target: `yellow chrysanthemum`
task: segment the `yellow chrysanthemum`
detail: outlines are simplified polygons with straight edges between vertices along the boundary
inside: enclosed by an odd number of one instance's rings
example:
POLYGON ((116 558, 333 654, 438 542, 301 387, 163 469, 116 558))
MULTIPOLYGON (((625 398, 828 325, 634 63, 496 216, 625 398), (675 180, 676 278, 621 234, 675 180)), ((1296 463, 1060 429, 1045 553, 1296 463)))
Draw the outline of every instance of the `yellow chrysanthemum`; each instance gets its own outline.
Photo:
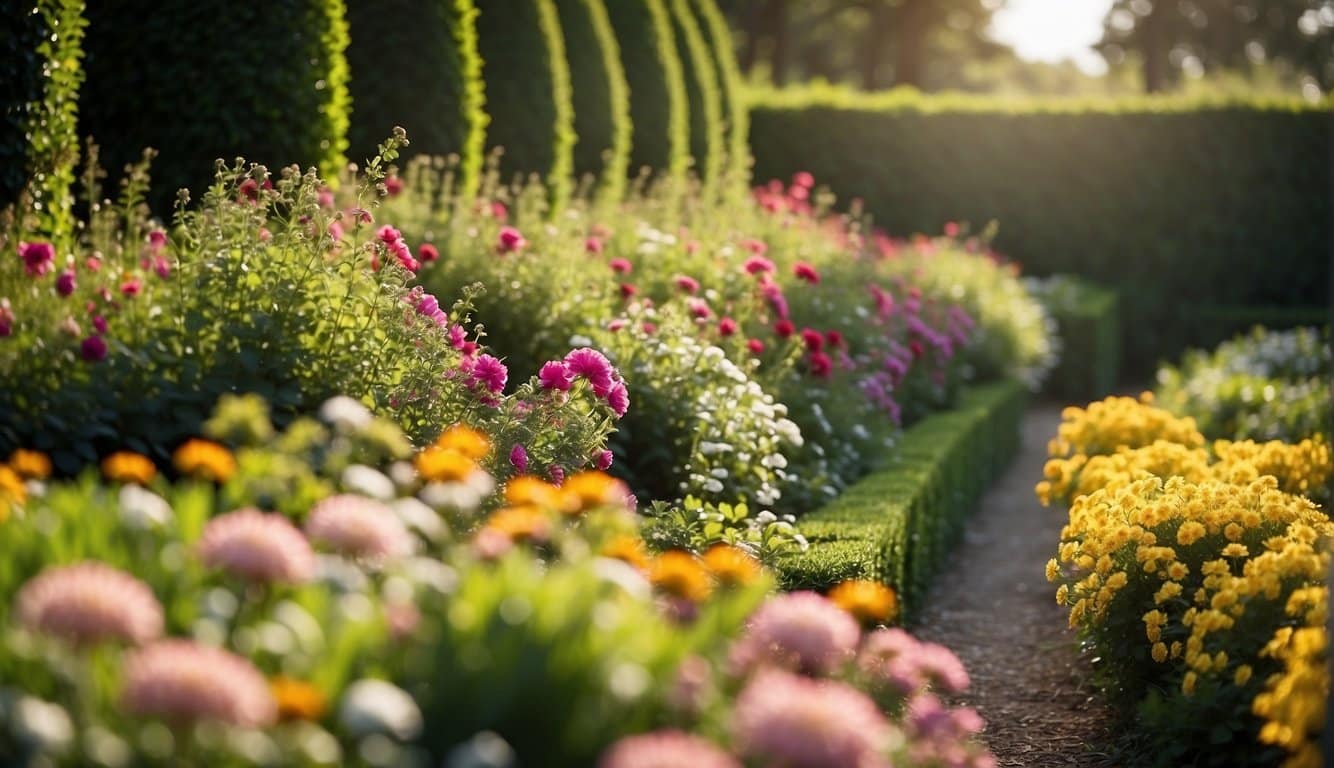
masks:
POLYGON ((6 465, 0 465, 0 523, 8 518, 12 507, 22 505, 26 500, 26 490, 21 477, 6 465))
POLYGON ((758 561, 748 553, 736 547, 725 544, 716 544, 706 551, 703 558, 705 568, 723 585, 746 585, 754 582, 762 573, 761 567, 758 561))
POLYGON ((413 460, 419 475, 426 481, 446 483, 461 482, 471 475, 477 468, 475 461, 466 455, 455 450, 432 445, 419 452, 413 460))
POLYGON ((565 508, 568 513, 574 514, 601 506, 626 506, 629 493, 624 483, 601 471, 587 471, 574 474, 566 479, 561 489, 566 499, 565 508))
POLYGON ((536 477, 526 475, 513 478, 505 486, 504 495, 506 502, 511 505, 529 505, 543 509, 552 510, 560 509, 563 505, 561 489, 536 477))
POLYGON ((42 452, 24 449, 17 449, 10 455, 9 465, 19 476, 25 479, 44 480, 52 474, 52 464, 50 458, 42 452))
POLYGON ((479 461, 487 456, 491 449, 491 444, 484 434, 476 430, 461 424, 455 424, 444 431, 436 440, 435 446, 444 450, 453 451, 473 460, 479 461))
POLYGON ((713 585, 708 573, 698 559, 688 553, 680 551, 668 551, 654 558, 650 566, 650 580, 654 586, 667 594, 693 602, 700 602, 707 598, 711 591, 713 585))
POLYGON ((550 517, 547 513, 531 505, 501 507, 492 513, 484 524, 485 528, 498 531, 514 541, 543 541, 549 538, 552 525, 550 517))
POLYGON ((173 464, 179 472, 186 475, 219 483, 225 483, 236 471, 236 459, 226 447, 211 441, 195 438, 189 440, 178 448, 173 455, 173 464))
POLYGON ((151 460, 140 454, 127 451, 119 451, 108 456, 101 462, 101 470, 104 477, 110 481, 148 485, 157 474, 157 469, 151 460))
POLYGON ((898 600, 896 592, 891 588, 879 582, 868 580, 849 580, 841 583, 831 590, 828 596, 833 603, 857 619, 865 624, 883 624, 892 621, 898 615, 898 600))

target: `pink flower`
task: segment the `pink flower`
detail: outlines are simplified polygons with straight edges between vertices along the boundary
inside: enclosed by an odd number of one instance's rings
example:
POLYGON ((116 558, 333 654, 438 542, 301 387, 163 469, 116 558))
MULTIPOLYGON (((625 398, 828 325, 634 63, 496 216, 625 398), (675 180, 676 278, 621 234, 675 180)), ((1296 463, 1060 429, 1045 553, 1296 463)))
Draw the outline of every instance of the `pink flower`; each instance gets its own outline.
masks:
POLYGON ((328 227, 328 233, 331 239, 336 243, 340 242, 343 238, 345 233, 341 222, 335 221, 331 221, 328 227))
POLYGON ((603 253, 604 248, 602 240, 595 236, 589 236, 585 241, 585 251, 590 254, 599 255, 603 253))
POLYGON ((252 203, 258 202, 260 186, 253 178, 246 178, 238 187, 238 201, 246 201, 252 203))
POLYGON ((172 269, 172 264, 165 256, 154 256, 153 263, 153 271, 162 279, 166 279, 170 276, 172 269))
POLYGON ((265 227, 261 227, 258 231, 258 237, 260 241, 266 243, 272 241, 272 232, 265 227))
POLYGON ((563 361, 549 361, 542 366, 538 375, 540 384, 543 389, 552 389, 560 391, 567 391, 571 388, 575 375, 563 361))
POLYGON ((103 334, 107 333, 108 325, 106 318, 100 315, 97 315, 92 318, 92 323, 93 327, 98 334, 103 334))
POLYGON ((142 290, 142 282, 137 278, 129 278, 120 285, 119 289, 122 294, 128 297, 133 297, 139 295, 142 290))
POLYGON ((165 246, 167 242, 167 236, 165 232, 159 229, 155 229, 149 232, 148 237, 150 248, 157 250, 165 246))
POLYGON ((264 513, 252 508, 246 508, 215 517, 206 524, 197 546, 199 557, 206 566, 223 570, 254 583, 301 583, 311 579, 315 566, 314 553, 303 534, 282 515, 264 513))
POLYGON ((384 225, 377 230, 376 236, 379 241, 386 245, 392 245, 402 240, 402 236, 400 231, 394 227, 389 225, 384 225))
POLYGON ((332 210, 335 205, 335 199, 332 190, 326 187, 323 187, 318 191, 317 200, 318 207, 328 210, 332 210))
POLYGON ((775 334, 784 339, 791 337, 795 331, 795 326, 790 320, 784 319, 780 319, 775 323, 774 328, 775 334))
POLYGON ((563 484, 565 477, 565 471, 560 465, 552 465, 548 467, 547 474, 550 481, 557 486, 563 484))
POLYGON ((276 720, 276 707, 266 679, 248 660, 222 649, 205 646, 186 640, 168 639, 138 650, 125 661, 121 702, 123 709, 133 715, 155 717, 174 723, 191 723, 203 720, 213 720, 245 727, 264 727, 276 720))
POLYGON ((594 456, 594 466, 599 470, 605 471, 612 466, 614 459, 612 451, 603 449, 594 456))
POLYGON ((743 265, 744 270, 751 275, 770 273, 775 270, 775 266, 772 261, 759 255, 748 257, 743 265))
POLYGON ((528 456, 526 451, 521 444, 516 443, 511 450, 509 456, 509 460, 512 466, 520 473, 526 472, 528 465, 528 456))
POLYGON ((798 187, 811 188, 814 184, 814 180, 813 175, 808 172, 801 171, 793 175, 792 184, 798 187))
POLYGON ((960 225, 956 222, 950 221, 945 223, 944 228, 944 233, 947 237, 954 238, 958 236, 960 232, 960 225))
POLYGON ((823 352, 811 352, 808 362, 811 374, 819 378, 826 378, 832 373, 832 362, 829 356, 823 352))
POLYGON ((570 351, 563 360, 565 364, 573 375, 581 377, 588 381, 594 392, 599 397, 605 397, 610 391, 614 382, 614 370, 607 358, 598 351, 588 348, 580 348, 570 351))
POLYGON ((67 297, 75 291, 77 286, 76 279, 76 274, 72 268, 67 268, 60 273, 55 282, 55 287, 58 294, 63 297, 67 297))
POLYGON ((699 737, 676 730, 661 730, 653 732, 624 737, 608 747, 597 763, 597 768, 742 768, 741 764, 733 757, 715 745, 699 737))
POLYGON ((48 568, 22 586, 17 595, 17 622, 27 629, 49 635, 63 637, 76 644, 88 644, 111 640, 139 644, 159 637, 163 633, 164 619, 162 608, 148 585, 127 573, 101 562, 87 561, 78 564, 48 568))
POLYGON ((83 340, 80 346, 80 351, 82 359, 88 362, 98 362, 103 360, 107 357, 109 349, 107 344, 101 336, 96 335, 87 337, 83 340))
POLYGON ((505 222, 508 218, 508 210, 505 204, 500 201, 492 201, 488 209, 491 216, 498 221, 505 222))
POLYGON ((613 272, 620 274, 629 274, 632 270, 632 264, 626 258, 614 258, 608 263, 613 272))
POLYGON ((700 285, 696 279, 685 275, 678 275, 674 278, 674 282, 677 288, 689 294, 694 294, 699 291, 700 285))
POLYGON ((638 290, 633 284, 623 283, 619 287, 619 291, 622 297, 628 299, 637 294, 638 290))
POLYGON ((418 249, 418 257, 421 262, 426 263, 432 262, 439 259, 439 251, 433 244, 427 243, 422 243, 418 249))
POLYGON ((884 754, 894 735, 894 729, 869 697, 852 687, 838 682, 812 680, 775 669, 765 669, 755 675, 738 696, 731 729, 735 744, 743 756, 756 759, 758 764, 783 766, 787 768, 830 768, 835 765, 856 768, 891 768, 884 754))
POLYGON ((832 347, 840 348, 844 346, 845 340, 842 334, 837 330, 830 330, 825 333, 825 338, 829 345, 832 347))
POLYGON ((628 410, 630 404, 629 400, 628 389, 623 381, 616 381, 607 395, 606 400, 607 404, 618 418, 623 417, 628 410))
POLYGON ((520 232, 516 228, 509 226, 504 226, 499 230, 497 249, 502 253, 507 253, 519 251, 526 246, 527 242, 520 232))
POLYGON ((718 329, 721 336, 725 337, 729 337, 735 334, 738 330, 738 324, 732 317, 723 317, 719 322, 718 329))
POLYGON ((493 394, 500 393, 504 388, 507 382, 508 372, 506 366, 498 359, 488 354, 484 354, 479 356, 473 364, 469 373, 471 382, 476 386, 480 385, 493 394))
POLYGON ((765 350, 765 345, 763 341, 755 338, 752 338, 747 340, 747 349, 753 354, 757 355, 762 354, 765 350))
POLYGON ((389 197, 396 197, 402 192, 405 186, 401 178, 395 175, 387 177, 384 181, 386 192, 389 197))
POLYGON ((449 323, 446 313, 440 308, 438 300, 433 294, 423 294, 416 304, 416 311, 421 315, 430 319, 438 326, 442 328, 446 327, 449 323))
POLYGON ((459 350, 463 349, 467 343, 466 330, 460 325, 455 324, 449 328, 449 336, 451 345, 454 349, 459 350))
POLYGON ((343 494, 325 498, 313 507, 305 524, 305 531, 311 539, 324 542, 340 553, 354 557, 377 561, 399 558, 410 553, 412 549, 412 538, 394 511, 386 505, 373 499, 350 494, 343 494))
POLYGON ((793 273, 797 278, 812 284, 817 284, 821 281, 817 270, 811 265, 805 262, 797 262, 793 268, 793 273))
POLYGON ((820 332, 810 328, 803 328, 800 335, 803 341, 808 349, 817 352, 823 348, 824 338, 820 332))
POLYGON ((705 319, 711 316, 712 312, 708 304, 705 300, 697 298, 692 298, 688 300, 688 309, 694 317, 701 319, 705 319))
POLYGON ((852 658, 861 637, 859 625, 855 619, 825 598, 813 592, 805 591, 780 595, 767 601, 751 616, 744 634, 736 643, 732 651, 733 661, 744 669, 771 663, 788 666, 809 674, 829 674, 852 658))
POLYGON ((55 250, 52 244, 44 242, 31 243, 19 242, 18 247, 18 254, 23 261, 27 274, 34 277, 43 276, 53 268, 55 257, 55 250))
POLYGON ((12 311, 7 304, 0 304, 0 338, 12 336, 13 331, 13 325, 15 321, 15 317, 12 311))
MULTIPOLYGON (((768 246, 763 242, 759 240, 751 238, 752 239, 746 239, 741 242, 741 246, 746 250, 751 252, 756 257, 763 257, 767 250, 768 246)), ((772 263, 770 263, 770 271, 772 268, 772 263)))
POLYGON ((95 273, 99 271, 102 265, 102 263, 100 259, 94 256, 90 256, 85 261, 85 265, 88 270, 95 273))

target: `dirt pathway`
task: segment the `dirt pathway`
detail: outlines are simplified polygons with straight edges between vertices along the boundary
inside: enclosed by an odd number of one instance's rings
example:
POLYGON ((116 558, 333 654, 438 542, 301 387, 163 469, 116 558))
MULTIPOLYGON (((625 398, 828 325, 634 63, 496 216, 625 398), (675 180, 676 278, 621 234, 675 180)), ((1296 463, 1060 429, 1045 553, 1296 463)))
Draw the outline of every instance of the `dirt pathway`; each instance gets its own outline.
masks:
POLYGON ((1063 521, 1061 510, 1040 507, 1032 490, 1040 476, 1047 444, 1059 422, 1059 407, 1044 405, 1031 409, 1024 419, 1021 450, 999 482, 985 495, 966 536, 933 587, 914 634, 946 645, 957 653, 970 673, 973 688, 959 700, 976 708, 988 723, 983 736, 1001 765, 1035 768, 1115 766, 1105 749, 1109 716, 1086 681, 1089 665, 1079 654, 1073 632, 1067 628, 1066 611, 1054 603, 1054 588, 1044 579, 1044 565, 1055 551, 1063 521))

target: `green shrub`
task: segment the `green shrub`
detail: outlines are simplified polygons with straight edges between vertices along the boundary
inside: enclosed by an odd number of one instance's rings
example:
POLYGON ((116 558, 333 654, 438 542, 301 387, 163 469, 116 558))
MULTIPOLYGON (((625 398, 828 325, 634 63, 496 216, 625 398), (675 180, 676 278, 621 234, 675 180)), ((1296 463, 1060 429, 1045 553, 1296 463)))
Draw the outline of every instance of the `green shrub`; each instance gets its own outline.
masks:
POLYGON ((349 102, 345 53, 349 38, 341 0, 289 0, 261 3, 205 2, 164 4, 147 0, 130 0, 120 3, 89 4, 85 67, 88 78, 80 100, 80 133, 94 137, 102 146, 103 160, 114 169, 137 159, 146 145, 159 150, 151 202, 162 211, 182 186, 198 190, 208 185, 214 160, 242 155, 273 167, 296 163, 332 177, 345 164, 349 102))
POLYGON ((389 2, 351 2, 347 9, 351 40, 346 53, 351 71, 352 120, 349 130, 350 158, 358 163, 374 155, 379 143, 396 124, 406 128, 411 143, 406 154, 459 155, 458 184, 464 191, 476 190, 483 162, 487 117, 483 108, 485 96, 476 30, 477 9, 473 0, 393 0, 389 2))
POLYGON ((757 93, 752 103, 751 144, 760 178, 784 178, 796 171, 809 171, 843 195, 862 197, 879 225, 895 233, 937 232, 945 221, 1000 222, 996 248, 1021 262, 1029 274, 1076 273, 1119 290, 1129 322, 1123 330, 1129 372, 1149 374, 1160 357, 1175 356, 1187 344, 1212 345, 1252 322, 1218 314, 1205 321, 1198 313, 1205 304, 1239 307, 1325 307, 1329 282, 1330 189, 1328 164, 1310 160, 1330 156, 1329 105, 1260 101, 1136 100, 1117 102, 1009 104, 982 98, 908 95, 854 96, 830 90, 757 93))
POLYGON ((644 167, 664 172, 671 178, 682 178, 688 169, 690 149, 690 111, 683 66, 676 47, 670 14, 663 0, 618 0, 607 5, 608 13, 618 41, 630 91, 630 103, 633 132, 631 156, 632 173, 644 167))
POLYGON ((0 5, 0 57, 6 76, 0 88, 0 208, 17 201, 21 190, 31 196, 34 214, 24 228, 41 236, 64 240, 71 234, 72 187, 80 153, 77 126, 77 100, 84 73, 79 65, 83 55, 84 3, 80 0, 8 0, 0 5))
POLYGON ((749 117, 743 80, 736 60, 731 34, 725 17, 714 0, 692 0, 700 25, 701 33, 713 53, 721 96, 726 132, 726 155, 724 169, 728 185, 742 190, 748 185, 750 169, 749 117))
POLYGON ((722 115, 722 97, 713 52, 702 34, 699 22, 689 0, 669 0, 674 32, 679 56, 683 64, 690 116, 690 148, 693 160, 693 170, 703 183, 703 193, 706 198, 711 196, 722 170, 725 136, 722 115))
POLYGON ((557 4, 573 86, 574 127, 577 138, 574 150, 574 173, 579 176, 590 174, 598 176, 598 192, 608 200, 617 200, 622 196, 628 171, 632 132, 629 90, 618 44, 603 0, 574 0, 557 4))
POLYGON ((908 620, 919 608, 933 577, 943 565, 976 502, 1017 447, 1019 423, 1026 402, 1024 388, 1011 380, 972 388, 964 393, 956 409, 930 416, 904 432, 887 464, 844 491, 836 500, 800 518, 801 531, 811 544, 806 552, 780 559, 778 567, 783 588, 825 590, 849 578, 874 578, 895 587, 908 620))
POLYGON ((506 174, 540 173, 546 179, 554 206, 559 207, 570 192, 575 138, 570 74, 558 14, 552 0, 489 0, 479 5, 477 28, 486 86, 486 105, 490 119, 486 144, 505 149, 500 168, 506 174))
POLYGON ((1112 393, 1118 383, 1120 362, 1121 323, 1116 292, 1070 275, 1057 275, 1048 278, 1027 280, 1028 288, 1046 308, 1055 323, 1060 348, 1058 365, 1048 378, 1044 391, 1065 400, 1094 400, 1112 393))

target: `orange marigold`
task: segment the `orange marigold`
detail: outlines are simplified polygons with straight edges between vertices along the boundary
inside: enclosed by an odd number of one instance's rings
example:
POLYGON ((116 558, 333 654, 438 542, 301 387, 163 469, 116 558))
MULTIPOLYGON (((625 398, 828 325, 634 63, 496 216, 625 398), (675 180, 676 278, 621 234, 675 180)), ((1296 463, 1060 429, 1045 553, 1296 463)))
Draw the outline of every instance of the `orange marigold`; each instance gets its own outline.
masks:
POLYGON ((683 551, 673 550, 661 554, 652 561, 649 574, 651 583, 665 593, 693 602, 699 602, 707 598, 712 589, 712 582, 708 573, 696 557, 683 551))
POLYGON ((40 480, 49 477, 52 472, 52 464, 50 458, 42 452, 23 449, 15 449, 9 459, 9 464, 13 471, 23 478, 40 480))
POLYGON ((461 482, 476 470, 476 464, 473 459, 455 450, 432 445, 421 451, 415 458, 415 465, 420 476, 427 481, 436 482, 461 482))
POLYGON ((596 507, 610 505, 628 506, 629 492, 624 483, 603 472, 597 471, 588 471, 575 474, 567 479, 561 489, 566 497, 565 510, 572 515, 596 507))
POLYGON ((109 480, 120 482, 147 485, 156 475, 157 471, 155 466, 151 460, 140 454, 128 451, 119 451, 108 456, 101 462, 101 469, 104 476, 109 480))
POLYGON ((501 507, 492 513, 483 527, 503 534, 513 541, 527 540, 544 541, 550 536, 551 520, 547 513, 531 505, 501 507))
POLYGON ((302 720, 315 721, 321 719, 327 710, 327 698, 319 689, 308 683, 290 678, 279 676, 270 680, 270 689, 277 706, 279 718, 283 720, 302 720))
POLYGON ((178 448, 173 456, 173 463, 177 470, 184 474, 221 483, 226 482, 236 470, 236 462, 234 456, 226 447, 214 442, 197 438, 192 438, 178 448))
POLYGON ((713 546, 703 555, 704 565, 722 585, 745 585, 754 582, 761 574, 761 564, 751 555, 738 547, 720 543, 713 546))
POLYGON ((867 624, 882 624, 893 620, 898 614, 898 600, 895 590, 879 582, 867 580, 850 580, 841 583, 831 590, 828 596, 833 603, 860 621, 867 624))
POLYGON ((647 571, 650 565, 648 555, 642 540, 638 536, 622 535, 611 540, 601 549, 600 554, 605 557, 621 560, 633 566, 640 571, 647 571))
POLYGON ((11 506, 20 505, 26 501, 26 490, 21 477, 6 465, 0 465, 0 523, 8 518, 11 506))
POLYGON ((562 494, 559 488, 536 477, 528 475, 512 478, 505 486, 504 495, 506 501, 512 505, 530 505, 545 509, 560 509, 563 504, 562 494))
POLYGON ((455 424, 444 431, 436 440, 435 446, 442 449, 454 451, 468 458, 475 460, 480 460, 486 457, 491 449, 491 443, 483 433, 461 424, 455 424))

